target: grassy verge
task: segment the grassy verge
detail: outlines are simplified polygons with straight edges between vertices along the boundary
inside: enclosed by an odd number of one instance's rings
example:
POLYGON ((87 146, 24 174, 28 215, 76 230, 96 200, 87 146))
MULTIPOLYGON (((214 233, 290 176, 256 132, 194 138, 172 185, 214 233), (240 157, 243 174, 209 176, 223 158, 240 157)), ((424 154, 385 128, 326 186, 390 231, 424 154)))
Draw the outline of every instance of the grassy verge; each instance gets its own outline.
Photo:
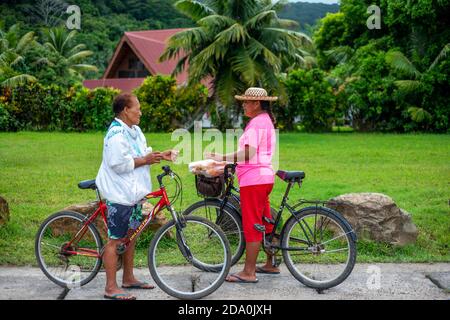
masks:
MULTIPOLYGON (((390 195, 399 206, 412 214, 413 221, 419 228, 419 238, 415 244, 400 248, 368 241, 359 241, 358 246, 358 262, 427 262, 450 261, 450 212, 448 203, 450 175, 450 135, 399 135, 340 133, 328 134, 297 134, 280 134, 280 168, 288 170, 305 170, 306 176, 302 190, 294 189, 291 196, 292 202, 299 198, 316 199, 327 199, 337 195, 352 192, 378 192, 390 195)), ((103 135, 99 133, 76 134, 72 133, 41 133, 21 132, 17 133, 0 133, 0 193, 10 204, 11 220, 7 225, 0 228, 0 264, 35 265, 34 250, 34 237, 40 223, 50 214, 71 204, 86 202, 96 198, 92 191, 77 189, 78 181, 95 178, 101 160, 103 135)), ((174 169, 182 177, 184 185, 183 202, 176 205, 177 209, 182 209, 198 200, 194 186, 194 177, 187 171, 187 165, 175 165, 174 169)), ((148 143, 154 150, 172 148, 177 142, 170 141, 170 134, 147 134, 148 143)), ((140 240, 136 260, 138 265, 145 266, 149 237, 140 240)), ((278 179, 271 197, 272 204, 278 204, 285 189, 285 183, 278 179)), ((157 184, 155 176, 160 172, 160 165, 152 168, 153 184, 157 184)))

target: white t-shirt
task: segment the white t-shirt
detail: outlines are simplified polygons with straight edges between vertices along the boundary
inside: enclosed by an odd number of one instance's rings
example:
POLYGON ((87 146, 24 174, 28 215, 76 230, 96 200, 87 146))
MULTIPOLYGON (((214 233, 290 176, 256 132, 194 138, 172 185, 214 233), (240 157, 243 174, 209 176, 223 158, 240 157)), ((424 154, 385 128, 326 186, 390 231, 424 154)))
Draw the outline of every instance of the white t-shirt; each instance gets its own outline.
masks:
POLYGON ((108 131, 104 139, 103 158, 96 180, 96 184, 102 196, 110 202, 130 206, 137 204, 146 195, 151 192, 152 187, 150 173, 150 165, 145 165, 134 169, 134 158, 142 157, 152 151, 152 147, 147 147, 146 139, 140 128, 137 126, 130 127, 119 119, 115 118, 108 131))

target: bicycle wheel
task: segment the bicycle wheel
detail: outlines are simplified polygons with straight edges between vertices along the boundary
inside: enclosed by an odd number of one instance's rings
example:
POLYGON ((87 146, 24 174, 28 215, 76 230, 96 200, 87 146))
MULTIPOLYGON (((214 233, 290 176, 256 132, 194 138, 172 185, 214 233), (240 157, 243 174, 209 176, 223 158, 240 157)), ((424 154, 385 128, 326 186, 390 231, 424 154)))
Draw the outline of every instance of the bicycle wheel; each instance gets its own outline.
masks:
POLYGON ((206 219, 195 216, 187 216, 178 228, 174 220, 160 228, 154 236, 150 244, 148 258, 150 272, 154 280, 163 291, 172 296, 181 299, 198 299, 206 296, 216 291, 225 280, 231 266, 231 255, 228 241, 224 233, 215 225, 206 219), (210 266, 212 272, 206 272, 199 269, 198 264, 204 266, 210 266), (189 249, 192 259, 188 255, 185 248, 189 249))
POLYGON ((298 212, 286 222, 282 232, 282 238, 283 258, 289 270, 295 278, 308 287, 319 289, 327 289, 336 286, 345 280, 350 274, 355 264, 356 258, 356 239, 351 227, 345 219, 337 212, 327 208, 321 207, 310 207, 302 209, 298 212))
MULTIPOLYGON (((242 226, 241 216, 232 208, 226 205, 221 211, 221 200, 217 199, 206 199, 193 204, 182 213, 186 216, 199 216, 205 218, 219 226, 225 234, 230 244, 231 256, 231 264, 233 265, 237 263, 243 254, 245 247, 245 241, 242 226)), ((198 268, 203 268, 200 264, 198 268)))
POLYGON ((86 220, 86 216, 76 212, 68 211, 61 211, 50 216, 42 223, 37 233, 35 241, 35 253, 39 267, 50 280, 59 285, 66 288, 71 288, 85 285, 93 279, 101 268, 102 260, 99 256, 103 246, 101 238, 97 229, 93 224, 89 225, 79 234, 86 220), (66 249, 67 244, 76 238, 77 234, 80 238, 74 242, 66 249))

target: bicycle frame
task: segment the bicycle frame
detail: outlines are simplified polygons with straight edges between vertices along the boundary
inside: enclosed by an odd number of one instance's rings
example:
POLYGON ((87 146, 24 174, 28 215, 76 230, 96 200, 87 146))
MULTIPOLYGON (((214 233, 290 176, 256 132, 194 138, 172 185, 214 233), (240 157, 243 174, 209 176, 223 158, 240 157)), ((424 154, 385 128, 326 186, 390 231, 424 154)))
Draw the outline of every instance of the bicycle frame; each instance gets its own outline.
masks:
MULTIPOLYGON (((301 201, 295 205, 291 206, 287 203, 289 194, 291 189, 296 182, 288 182, 288 185, 284 195, 279 209, 275 221, 266 221, 274 225, 273 229, 271 233, 267 234, 269 242, 270 243, 275 236, 277 230, 282 218, 282 214, 285 208, 286 208, 295 219, 297 219, 295 215, 295 209, 299 206, 304 203, 310 203, 310 201, 301 201)), ((233 174, 236 164, 230 165, 225 165, 224 172, 225 176, 227 180, 226 185, 224 196, 222 199, 221 210, 224 208, 227 203, 234 207, 233 203, 232 203, 227 199, 231 198, 235 200, 233 201, 240 202, 239 193, 239 189, 233 186, 233 175, 228 172, 229 168, 233 174)), ((282 248, 278 246, 274 246, 272 247, 284 250, 289 250, 289 248, 282 248)), ((298 183, 300 188, 302 186, 300 181, 296 183, 298 183)), ((310 239, 307 238, 310 245, 311 243, 310 239)), ((237 208, 237 212, 241 211, 237 208)), ((219 216, 218 220, 219 222, 220 218, 219 216)), ((304 227, 301 225, 302 229, 304 227)), ((305 231, 306 237, 307 235, 305 231)))
POLYGON ((73 243, 79 241, 86 233, 88 229, 88 226, 96 220, 99 214, 101 215, 104 223, 105 228, 107 229, 107 217, 106 213, 108 208, 101 198, 97 189, 96 192, 98 203, 98 207, 96 210, 88 219, 83 225, 81 229, 77 233, 73 239, 64 247, 64 253, 74 255, 78 255, 97 258, 101 257, 97 251, 91 249, 81 248, 77 249, 80 251, 66 250, 71 247, 73 243))
MULTIPOLYGON (((175 221, 178 222, 178 216, 172 207, 167 194, 165 186, 161 183, 162 175, 157 178, 160 182, 160 189, 150 193, 143 198, 146 200, 160 198, 159 202, 154 207, 152 211, 145 218, 134 232, 121 243, 121 251, 125 252, 131 242, 138 237, 158 213, 167 207, 175 221)), ((78 251, 68 250, 74 242, 79 241, 86 233, 89 225, 95 221, 99 214, 102 216, 106 229, 107 227, 107 207, 101 198, 97 189, 98 208, 87 220, 75 236, 65 247, 64 253, 74 255, 78 255, 96 258, 101 258, 101 255, 95 250, 83 248, 78 248, 78 251)))

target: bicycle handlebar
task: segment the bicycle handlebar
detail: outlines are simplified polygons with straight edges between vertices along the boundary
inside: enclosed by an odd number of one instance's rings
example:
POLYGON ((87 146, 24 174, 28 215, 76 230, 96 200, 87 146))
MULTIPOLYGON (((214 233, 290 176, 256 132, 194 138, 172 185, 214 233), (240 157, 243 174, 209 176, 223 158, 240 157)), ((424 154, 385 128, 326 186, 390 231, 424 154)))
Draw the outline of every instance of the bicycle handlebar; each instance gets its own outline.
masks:
POLYGON ((226 180, 229 176, 229 173, 230 171, 232 176, 235 172, 235 169, 237 165, 238 164, 235 163, 231 164, 226 164, 224 168, 224 176, 226 180))
POLYGON ((171 166, 163 166, 162 168, 164 172, 161 174, 157 176, 157 179, 160 185, 162 185, 162 180, 165 176, 170 175, 174 174, 173 173, 170 167, 171 166))

